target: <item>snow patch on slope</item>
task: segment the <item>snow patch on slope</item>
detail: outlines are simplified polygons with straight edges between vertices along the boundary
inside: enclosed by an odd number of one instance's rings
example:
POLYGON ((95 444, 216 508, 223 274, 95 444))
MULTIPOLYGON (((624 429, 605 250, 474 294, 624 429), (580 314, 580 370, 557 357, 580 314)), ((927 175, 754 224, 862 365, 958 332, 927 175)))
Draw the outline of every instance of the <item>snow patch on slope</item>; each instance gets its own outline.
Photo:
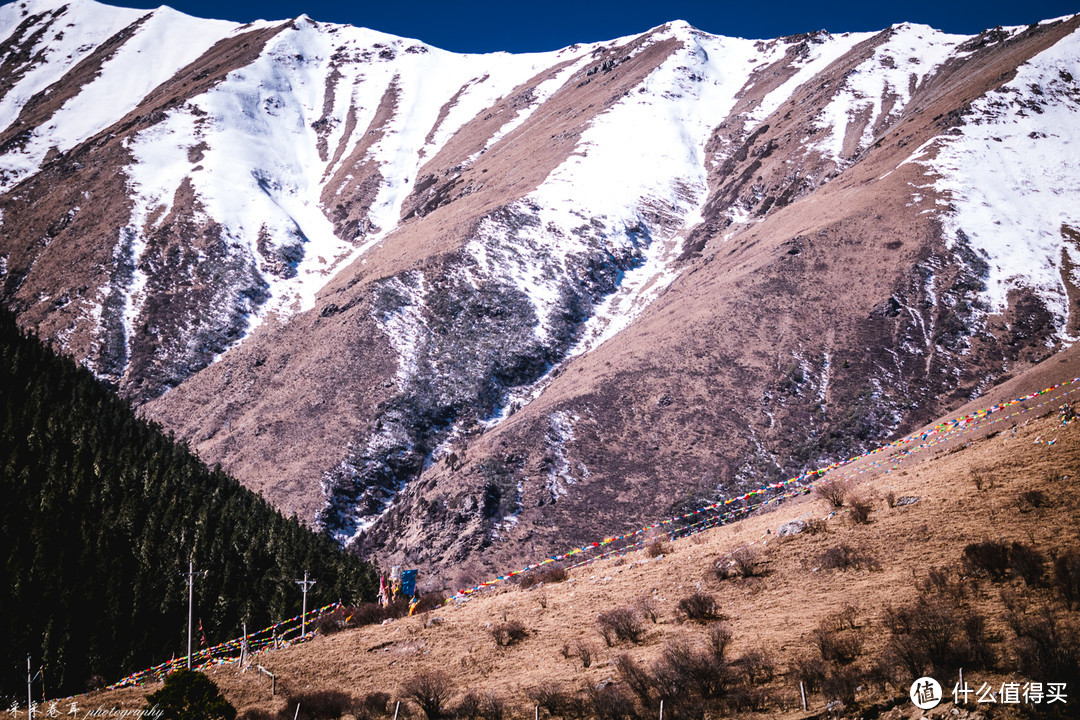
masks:
MULTIPOLYGON (((0 190, 5 190, 37 169, 51 148, 65 152, 121 119, 135 108, 154 89, 174 76, 177 71, 195 60, 237 27, 235 22, 197 19, 163 6, 154 11, 126 42, 101 66, 100 73, 56 111, 45 125, 35 128, 27 144, 17 151, 7 153, 0 161, 0 171, 6 176, 0 190)), ((128 12, 111 13, 114 9, 88 2, 83 8, 94 16, 107 9, 102 15, 127 18, 128 12)), ((73 27, 71 36, 78 36, 73 27)))
MULTIPOLYGON (((957 134, 937 139, 937 156, 921 161, 937 175, 933 188, 951 201, 953 209, 942 216, 946 238, 954 242, 962 233, 989 265, 986 294, 992 313, 1006 309, 1009 290, 1025 286, 1036 291, 1054 315, 1061 333, 1068 320, 1068 296, 1061 276, 1063 247, 1073 263, 1080 263, 1080 249, 1063 242, 1063 226, 1080 228, 1080 140, 1075 130, 1080 124, 1080 80, 1075 76, 1080 58, 1080 33, 1074 33, 1020 67, 1014 80, 974 102, 957 134)), ((1071 282, 1080 284, 1075 272, 1071 282)))
POLYGON ((842 88, 817 119, 819 125, 828 128, 829 132, 816 148, 842 168, 874 141, 875 130, 898 117, 910 99, 912 93, 925 78, 950 57, 957 45, 967 40, 967 36, 946 34, 928 26, 905 23, 893 27, 889 38, 875 49, 871 57, 845 76, 842 88), (844 146, 850 125, 859 121, 866 123, 853 149, 845 155, 844 146))

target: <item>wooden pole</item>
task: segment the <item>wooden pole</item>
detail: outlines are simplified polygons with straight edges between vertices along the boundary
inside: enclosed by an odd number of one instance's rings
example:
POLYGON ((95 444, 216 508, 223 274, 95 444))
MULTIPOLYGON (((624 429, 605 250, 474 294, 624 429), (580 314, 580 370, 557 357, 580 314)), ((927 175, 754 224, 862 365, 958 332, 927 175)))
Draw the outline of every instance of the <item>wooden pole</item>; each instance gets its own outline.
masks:
POLYGON ((395 707, 394 716, 393 720, 398 720, 398 713, 400 705, 400 701, 397 701, 395 707))
POLYGON ((662 698, 660 701, 660 711, 659 720, 663 720, 663 704, 664 702, 662 698))
POLYGON ((28 702, 28 717, 32 716, 32 686, 31 663, 31 657, 28 652, 27 659, 27 680, 28 702))
POLYGON ((805 713, 807 710, 807 704, 805 690, 804 682, 800 680, 800 690, 802 702, 802 708, 805 713))

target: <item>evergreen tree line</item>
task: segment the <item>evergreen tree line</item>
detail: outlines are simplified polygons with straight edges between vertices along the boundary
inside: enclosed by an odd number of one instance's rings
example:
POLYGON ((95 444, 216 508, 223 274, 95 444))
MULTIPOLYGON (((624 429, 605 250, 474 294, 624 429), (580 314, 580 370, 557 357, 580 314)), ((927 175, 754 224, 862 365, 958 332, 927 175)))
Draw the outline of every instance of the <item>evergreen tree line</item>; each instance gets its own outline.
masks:
POLYGON ((304 528, 296 518, 287 518, 219 469, 210 469, 158 425, 139 419, 130 406, 70 359, 57 356, 37 339, 20 331, 10 313, 0 309, 0 637, 0 695, 25 696, 26 653, 44 670, 45 691, 50 697, 82 691, 91 683, 117 680, 128 673, 185 654, 188 594, 185 577, 189 560, 207 573, 195 580, 195 650, 200 645, 199 620, 211 645, 239 635, 244 621, 252 631, 300 613, 301 593, 294 581, 307 569, 317 582, 308 595, 309 609, 334 601, 357 602, 375 598, 376 568, 339 549, 331 539, 304 528))

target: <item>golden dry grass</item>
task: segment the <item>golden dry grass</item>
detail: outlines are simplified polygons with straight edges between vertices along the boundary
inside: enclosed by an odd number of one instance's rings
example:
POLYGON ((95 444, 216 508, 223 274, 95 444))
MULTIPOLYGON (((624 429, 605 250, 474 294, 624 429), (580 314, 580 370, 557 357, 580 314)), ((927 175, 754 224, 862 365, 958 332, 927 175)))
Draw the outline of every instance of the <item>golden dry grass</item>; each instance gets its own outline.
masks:
MULTIPOLYGON (((267 680, 228 664, 209 673, 241 712, 251 708, 275 710, 283 705, 282 694, 334 688, 360 696, 377 690, 397 695, 404 680, 426 669, 449 674, 459 690, 492 690, 507 699, 519 714, 529 710, 528 689, 550 680, 572 689, 619 678, 613 659, 624 652, 647 667, 672 638, 700 642, 705 634, 699 624, 678 622, 675 610, 678 600, 698 590, 715 595, 733 634, 731 658, 752 650, 765 650, 777 665, 778 677, 767 687, 786 709, 769 715, 803 717, 797 706, 797 681, 784 675, 793 658, 813 648, 812 631, 827 615, 852 605, 871 653, 885 641, 879 618, 884 608, 916 598, 916 582, 935 566, 959 569, 965 544, 985 539, 1028 542, 1045 551, 1079 545, 1080 497, 1072 481, 1062 481, 1080 461, 1080 423, 1059 427, 1053 403, 1013 419, 1019 426, 995 425, 1000 431, 987 438, 974 433, 906 461, 911 465, 890 475, 863 476, 856 491, 874 502, 869 524, 855 525, 842 510, 827 521, 827 532, 776 538, 775 529, 789 520, 823 518, 830 513, 824 501, 806 495, 745 520, 670 543, 671 553, 651 560, 644 550, 572 570, 568 582, 522 590, 510 584, 425 615, 319 637, 307 644, 263 654, 256 661, 279 675, 278 697, 271 699, 267 680), (640 645, 605 646, 595 624, 598 613, 637 602, 639 598, 653 598, 659 613, 640 645), (761 548, 765 577, 719 581, 712 568, 733 550, 754 543, 761 548), (841 542, 866 550, 879 560, 880 570, 821 570, 820 554, 841 542), (520 620, 530 633, 522 643, 500 648, 488 633, 492 624, 520 620), (1020 492, 1041 488, 1052 501, 1038 509, 1021 508, 1020 492), (594 649, 593 665, 585 670, 579 659, 562 651, 582 640, 594 649), (916 504, 888 508, 884 496, 919 496, 916 504), (984 475, 983 490, 977 489, 972 473, 976 469, 984 475), (1035 439, 1057 439, 1052 447, 1035 439)), ((991 615, 991 630, 1009 638, 998 612, 1000 587, 983 581, 971 602, 991 615)), ((85 706, 135 707, 152 687, 84 696, 85 706)), ((819 695, 811 698, 811 710, 821 710, 827 700, 819 695)))

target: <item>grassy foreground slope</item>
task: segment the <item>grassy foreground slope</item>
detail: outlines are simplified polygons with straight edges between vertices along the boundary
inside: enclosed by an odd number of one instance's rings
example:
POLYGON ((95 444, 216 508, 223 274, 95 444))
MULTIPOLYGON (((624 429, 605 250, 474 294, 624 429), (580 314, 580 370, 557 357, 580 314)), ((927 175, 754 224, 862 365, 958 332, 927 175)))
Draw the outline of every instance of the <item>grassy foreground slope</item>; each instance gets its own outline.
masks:
MULTIPOLYGON (((251 718, 295 714, 286 697, 325 717, 383 717, 401 700, 401 711, 424 717, 416 698, 431 695, 444 682, 442 709, 462 717, 497 717, 500 705, 508 717, 533 717, 537 704, 543 717, 655 718, 664 699, 666 717, 804 717, 816 715, 901 718, 921 715, 906 697, 913 678, 928 672, 944 686, 948 701, 928 714, 937 718, 951 715, 951 695, 961 667, 971 688, 1042 682, 1042 702, 1028 705, 977 703, 973 693, 958 715, 1072 717, 1080 700, 1080 493, 1074 480, 1080 464, 1080 420, 1062 426, 1060 406, 1080 400, 1072 386, 1012 408, 1005 419, 910 456, 891 474, 858 474, 838 510, 822 497, 804 496, 743 521, 660 546, 661 555, 641 551, 569 571, 567 580, 524 588, 510 583, 463 603, 383 625, 344 630, 296 647, 264 654, 256 661, 277 674, 279 694, 271 698, 267 680, 228 664, 210 674, 237 707, 251 718), (809 525, 802 533, 779 538, 779 527, 798 519, 809 525), (1066 683, 1066 703, 1049 703, 1050 683, 1066 683), (799 682, 808 688, 808 713, 800 709, 799 682)), ((150 687, 92 696, 92 704, 136 707, 150 687)), ((1002 399, 1019 394, 1014 388, 1001 391, 1002 399)), ((1037 382, 1066 380, 1044 374, 1037 382)))

